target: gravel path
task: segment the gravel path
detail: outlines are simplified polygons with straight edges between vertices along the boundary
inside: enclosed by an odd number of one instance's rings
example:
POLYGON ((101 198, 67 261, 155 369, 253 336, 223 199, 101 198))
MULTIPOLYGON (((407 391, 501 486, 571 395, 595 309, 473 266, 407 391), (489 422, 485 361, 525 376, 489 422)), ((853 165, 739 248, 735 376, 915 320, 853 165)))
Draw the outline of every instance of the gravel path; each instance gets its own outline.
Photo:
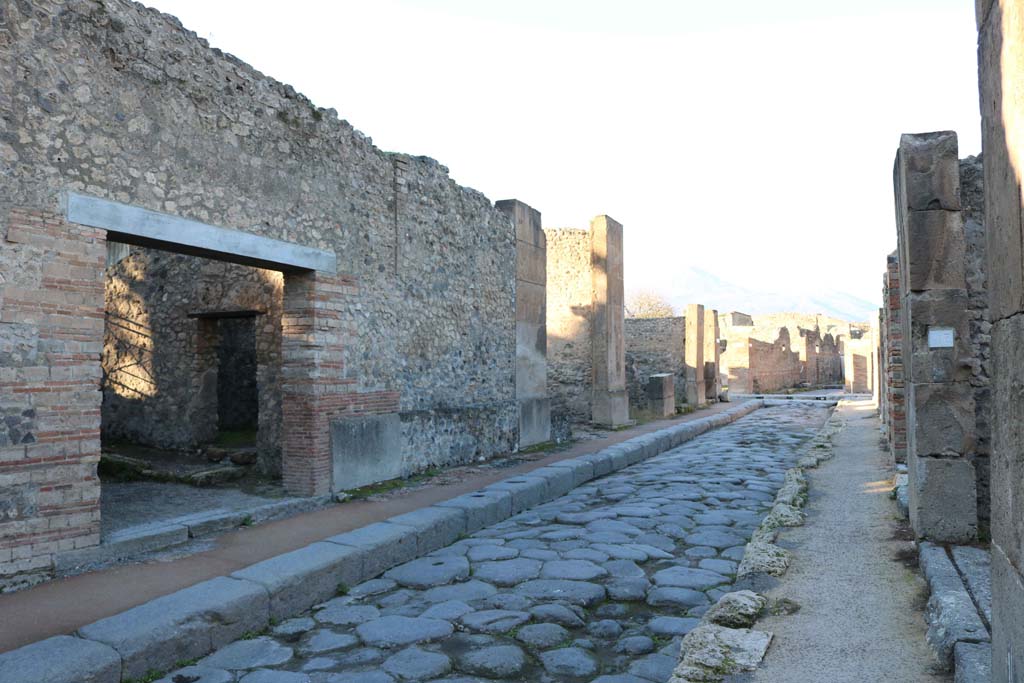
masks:
POLYGON ((161 679, 167 683, 355 683, 517 681, 556 683, 664 683, 676 664, 679 640, 717 597, 728 590, 747 540, 768 509, 801 444, 816 432, 828 414, 822 406, 802 405, 763 409, 727 427, 715 430, 664 454, 576 488, 567 495, 474 534, 428 556, 397 567, 302 616, 280 623, 268 634, 230 644, 192 666, 161 679))
POLYGON ((888 455, 878 448, 878 421, 872 403, 865 401, 842 405, 838 409, 847 426, 837 436, 833 458, 809 473, 810 489, 807 524, 784 531, 779 542, 793 550, 793 561, 779 585, 767 593, 770 600, 789 599, 801 606, 795 614, 763 618, 755 628, 774 632, 773 642, 761 667, 747 680, 756 683, 790 683, 796 681, 934 683, 953 680, 949 674, 936 670, 936 660, 925 639, 926 625, 922 611, 926 587, 921 577, 898 560, 899 553, 912 550, 912 544, 897 535, 899 517, 895 501, 890 498, 888 455))

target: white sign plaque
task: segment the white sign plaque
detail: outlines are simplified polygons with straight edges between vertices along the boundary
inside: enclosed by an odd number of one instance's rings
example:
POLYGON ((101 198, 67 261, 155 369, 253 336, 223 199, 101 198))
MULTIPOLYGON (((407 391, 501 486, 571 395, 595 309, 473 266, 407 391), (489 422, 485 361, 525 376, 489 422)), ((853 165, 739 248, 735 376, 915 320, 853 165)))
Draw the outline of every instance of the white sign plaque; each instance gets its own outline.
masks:
POLYGON ((954 348, 955 332, 953 328, 937 327, 933 327, 928 329, 928 345, 930 349, 943 348, 954 348))

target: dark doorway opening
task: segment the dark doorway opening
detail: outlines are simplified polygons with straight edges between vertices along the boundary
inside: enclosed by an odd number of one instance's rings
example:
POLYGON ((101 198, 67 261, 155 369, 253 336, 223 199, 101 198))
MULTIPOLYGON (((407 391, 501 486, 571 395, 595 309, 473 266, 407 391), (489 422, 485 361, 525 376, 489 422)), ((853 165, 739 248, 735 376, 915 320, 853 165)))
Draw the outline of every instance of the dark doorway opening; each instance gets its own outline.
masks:
POLYGON ((257 379, 257 367, 255 316, 233 318, 222 318, 218 320, 219 342, 217 346, 218 365, 217 374, 217 392, 219 441, 228 441, 240 445, 242 441, 255 446, 259 417, 259 391, 257 379))

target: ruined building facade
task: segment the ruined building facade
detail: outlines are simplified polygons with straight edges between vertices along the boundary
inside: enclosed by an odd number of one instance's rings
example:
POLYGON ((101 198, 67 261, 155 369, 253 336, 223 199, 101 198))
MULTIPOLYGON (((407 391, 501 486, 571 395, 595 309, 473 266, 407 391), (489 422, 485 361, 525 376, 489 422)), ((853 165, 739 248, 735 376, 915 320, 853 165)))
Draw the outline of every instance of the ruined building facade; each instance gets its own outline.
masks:
POLYGON ((262 468, 280 473, 289 492, 318 496, 436 465, 464 462, 517 448, 528 408, 543 416, 546 378, 527 368, 546 347, 536 267, 543 241, 515 207, 497 207, 481 194, 455 184, 434 160, 384 152, 330 110, 318 109, 298 93, 211 47, 170 17, 125 0, 4 4, 0 22, 0 288, 0 500, 0 579, 9 586, 51 565, 54 555, 99 542, 99 483, 96 473, 102 435, 175 448, 201 443, 217 430, 256 421, 262 468), (531 311, 516 312, 527 284, 533 285, 531 311), (228 347, 250 350, 244 362, 229 363, 228 347))

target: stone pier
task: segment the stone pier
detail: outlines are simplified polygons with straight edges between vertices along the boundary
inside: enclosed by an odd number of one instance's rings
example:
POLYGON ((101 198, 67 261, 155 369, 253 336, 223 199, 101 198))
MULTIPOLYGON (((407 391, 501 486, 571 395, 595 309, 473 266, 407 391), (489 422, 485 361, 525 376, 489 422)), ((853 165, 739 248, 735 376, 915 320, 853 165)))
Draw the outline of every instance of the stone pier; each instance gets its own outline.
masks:
POLYGON ((703 344, 703 364, 704 368, 705 396, 707 401, 712 402, 717 401, 721 392, 720 354, 718 310, 710 310, 704 317, 703 344))
POLYGON ((591 278, 593 298, 591 337, 592 367, 592 418, 594 423, 611 426, 625 425, 629 420, 625 372, 623 253, 622 225, 605 215, 594 217, 591 223, 591 278))
POLYGON ((967 543, 977 539, 978 517, 976 472, 971 457, 975 442, 975 404, 971 383, 971 352, 965 270, 965 236, 961 210, 957 135, 949 131, 902 136, 895 163, 894 180, 903 302, 902 317, 906 384, 910 519, 918 537, 940 542, 967 543))
POLYGON ((706 331, 705 323, 704 306, 699 304, 689 304, 686 309, 685 320, 685 344, 686 382, 686 399, 688 404, 694 407, 705 404, 707 400, 706 396, 705 373, 704 367, 705 361, 705 343, 704 338, 706 331))
POLYGON ((549 441, 551 437, 550 402, 547 393, 546 275, 546 238, 542 228, 541 213, 519 200, 497 201, 496 207, 510 217, 514 224, 516 239, 516 393, 519 413, 518 446, 522 448, 549 441))

